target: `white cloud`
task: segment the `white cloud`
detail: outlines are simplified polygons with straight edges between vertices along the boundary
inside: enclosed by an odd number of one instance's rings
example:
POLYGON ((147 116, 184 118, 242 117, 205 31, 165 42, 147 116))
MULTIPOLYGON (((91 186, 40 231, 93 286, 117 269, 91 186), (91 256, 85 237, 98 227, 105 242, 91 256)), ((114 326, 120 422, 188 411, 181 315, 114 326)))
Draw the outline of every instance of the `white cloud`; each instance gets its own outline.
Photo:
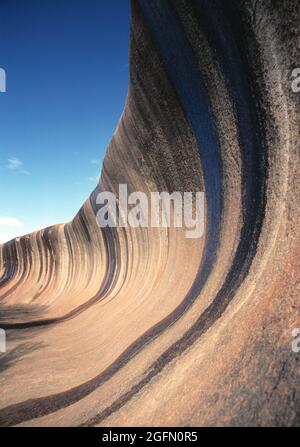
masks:
POLYGON ((23 167, 23 162, 19 159, 15 157, 11 157, 13 158, 8 159, 8 163, 7 167, 10 169, 14 170, 18 170, 22 165, 23 167))
POLYGON ((24 223, 19 220, 15 218, 11 217, 0 217, 0 244, 7 242, 12 239, 21 235, 20 233, 24 234, 24 223))
POLYGON ((8 163, 7 166, 8 169, 28 175, 30 174, 28 171, 23 168, 24 164, 19 158, 15 157, 12 157, 7 160, 8 163))
POLYGON ((91 162, 92 164, 99 165, 100 164, 100 160, 98 159, 92 159, 91 162))
POLYGON ((1 229, 0 234, 0 244, 3 244, 11 240, 16 238, 17 237, 21 235, 15 231, 4 231, 4 233, 1 229))
POLYGON ((90 176, 86 179, 88 180, 95 183, 95 182, 98 183, 99 181, 99 175, 94 175, 96 176, 90 176))
POLYGON ((17 227, 21 227, 25 225, 22 222, 15 218, 11 217, 0 217, 0 226, 17 227))

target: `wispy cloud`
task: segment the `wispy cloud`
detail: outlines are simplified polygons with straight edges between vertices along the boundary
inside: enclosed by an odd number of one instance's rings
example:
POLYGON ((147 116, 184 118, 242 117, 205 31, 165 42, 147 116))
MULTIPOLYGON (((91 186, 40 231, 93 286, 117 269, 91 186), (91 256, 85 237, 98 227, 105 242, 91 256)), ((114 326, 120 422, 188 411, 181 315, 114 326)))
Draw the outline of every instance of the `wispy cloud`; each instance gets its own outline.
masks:
POLYGON ((86 179, 94 183, 96 182, 97 184, 99 181, 99 175, 94 175, 96 176, 90 176, 86 179))
POLYGON ((0 226, 15 227, 21 227, 25 225, 19 220, 15 218, 11 217, 0 217, 0 226))
MULTIPOLYGON (((95 173, 97 174, 88 177, 87 180, 88 180, 94 183, 96 182, 97 184, 99 181, 100 177, 99 173, 95 173)), ((102 163, 100 159, 92 159, 91 162, 91 164, 96 165, 100 168, 102 163)))
MULTIPOLYGON (((98 169, 97 168, 98 172, 97 172, 93 175, 86 177, 86 180, 93 183, 98 183, 100 179, 100 174, 102 162, 101 159, 93 158, 95 159, 91 159, 90 162, 93 165, 97 165, 98 169)), ((84 181, 77 181, 73 182, 78 186, 84 184, 84 181)))
POLYGON ((22 165, 23 167, 23 163, 20 159, 13 157, 9 159, 8 158, 8 163, 7 167, 10 169, 15 170, 17 170, 21 168, 22 165))
POLYGON ((23 173, 21 174, 29 175, 30 173, 25 169, 24 168, 24 164, 19 158, 15 157, 12 157, 7 160, 7 168, 13 171, 23 173))
POLYGON ((0 244, 7 242, 12 239, 19 236, 24 233, 25 227, 23 223, 19 220, 15 218, 11 217, 0 217, 0 244))

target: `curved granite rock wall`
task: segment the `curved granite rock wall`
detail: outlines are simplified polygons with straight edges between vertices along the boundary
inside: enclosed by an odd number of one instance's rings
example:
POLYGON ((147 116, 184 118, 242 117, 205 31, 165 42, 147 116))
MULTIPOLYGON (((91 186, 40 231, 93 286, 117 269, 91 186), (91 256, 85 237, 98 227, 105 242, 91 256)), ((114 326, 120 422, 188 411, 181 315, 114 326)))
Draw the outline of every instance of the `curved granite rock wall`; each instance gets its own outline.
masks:
POLYGON ((291 73, 299 61, 299 2, 291 0, 230 0, 133 0, 130 57, 130 84, 124 112, 106 153, 100 183, 71 222, 54 226, 14 240, 0 247, 0 325, 7 333, 7 352, 0 355, 0 425, 58 426, 63 425, 299 425, 299 355, 291 350, 292 329, 299 326, 299 176, 299 96, 291 90, 291 73), (129 191, 205 191, 206 211, 205 236, 199 239, 187 239, 183 228, 99 228, 96 223, 96 196, 99 191, 117 191, 120 183, 127 183, 129 191))

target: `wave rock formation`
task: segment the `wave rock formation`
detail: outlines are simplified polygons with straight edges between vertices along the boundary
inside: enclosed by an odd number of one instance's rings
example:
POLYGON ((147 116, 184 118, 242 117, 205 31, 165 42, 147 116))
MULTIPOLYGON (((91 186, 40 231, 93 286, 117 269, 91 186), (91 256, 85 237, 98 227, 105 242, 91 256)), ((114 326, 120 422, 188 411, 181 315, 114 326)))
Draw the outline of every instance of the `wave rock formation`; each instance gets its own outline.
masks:
POLYGON ((299 176, 299 95, 291 89, 291 73, 299 60, 299 2, 272 0, 133 0, 130 51, 130 82, 125 109, 107 150, 99 184, 71 222, 54 226, 11 241, 0 247, 0 325, 7 333, 7 352, 0 355, 0 426, 96 426, 299 425, 299 354, 292 350, 292 330, 299 325, 299 176), (206 212, 205 235, 198 239, 188 239, 181 228, 99 228, 96 223, 96 197, 99 191, 117 192, 119 184, 127 184, 129 191, 205 191, 206 212))

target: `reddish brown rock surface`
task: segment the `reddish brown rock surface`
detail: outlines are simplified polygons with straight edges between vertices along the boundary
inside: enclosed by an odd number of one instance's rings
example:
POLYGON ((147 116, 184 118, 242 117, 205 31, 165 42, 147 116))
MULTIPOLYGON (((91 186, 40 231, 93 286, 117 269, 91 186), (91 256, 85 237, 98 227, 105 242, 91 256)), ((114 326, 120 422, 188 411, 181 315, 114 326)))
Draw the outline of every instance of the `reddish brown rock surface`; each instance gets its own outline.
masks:
POLYGON ((132 4, 132 20, 129 91, 124 112, 106 153, 100 183, 73 220, 14 240, 0 247, 0 326, 7 332, 7 352, 0 355, 0 425, 54 426, 101 425, 187 426, 212 425, 299 425, 299 353, 292 352, 292 330, 299 326, 299 95, 292 90, 292 71, 299 63, 299 1, 236 1, 134 0, 132 4), (96 223, 96 195, 99 190, 117 191, 121 183, 126 183, 131 191, 205 191, 207 213, 204 238, 186 239, 184 229, 148 228, 123 228, 99 229, 96 223))

